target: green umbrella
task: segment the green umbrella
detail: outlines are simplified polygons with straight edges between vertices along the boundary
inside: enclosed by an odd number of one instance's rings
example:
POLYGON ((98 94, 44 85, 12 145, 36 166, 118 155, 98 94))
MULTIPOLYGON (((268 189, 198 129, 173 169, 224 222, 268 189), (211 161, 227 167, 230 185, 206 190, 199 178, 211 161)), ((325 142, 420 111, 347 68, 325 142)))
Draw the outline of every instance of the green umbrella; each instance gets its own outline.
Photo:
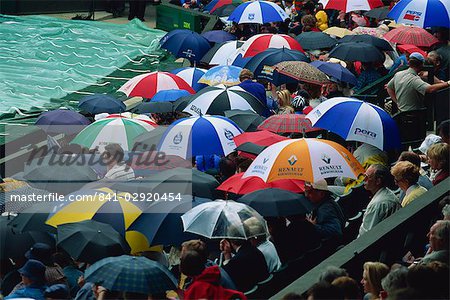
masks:
POLYGON ((240 128, 246 132, 250 132, 257 131, 257 126, 262 123, 265 119, 265 118, 261 116, 250 110, 228 110, 224 112, 224 116, 235 122, 240 128))
POLYGON ((166 126, 160 126, 149 132, 146 132, 138 136, 134 139, 134 143, 133 150, 136 151, 150 151, 154 145, 155 150, 167 128, 166 126))
POLYGON ((49 215, 57 205, 53 202, 38 202, 22 211, 13 219, 7 224, 12 227, 15 232, 22 233, 29 231, 38 231, 45 232, 56 233, 56 229, 49 225, 45 224, 46 221, 49 215))

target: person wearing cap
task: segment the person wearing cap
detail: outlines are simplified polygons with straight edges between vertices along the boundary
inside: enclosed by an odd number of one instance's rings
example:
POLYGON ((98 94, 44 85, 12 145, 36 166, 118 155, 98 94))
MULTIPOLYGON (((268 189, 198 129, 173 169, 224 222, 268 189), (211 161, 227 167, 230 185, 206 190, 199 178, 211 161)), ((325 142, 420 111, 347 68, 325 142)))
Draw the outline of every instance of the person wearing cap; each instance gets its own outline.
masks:
POLYGON ((423 187, 418 184, 418 180, 420 175, 419 169, 420 168, 410 162, 406 161, 398 161, 391 169, 391 173, 394 177, 394 180, 397 185, 405 194, 400 206, 404 207, 420 196, 427 192, 427 189, 423 187))
POLYGON ((420 78, 419 73, 423 70, 423 66, 425 59, 423 55, 417 52, 413 52, 409 57, 408 64, 409 62, 409 68, 403 71, 397 72, 394 76, 388 83, 386 88, 389 95, 397 105, 400 112, 416 110, 424 107, 424 97, 426 93, 432 93, 448 87, 450 86, 450 81, 431 84, 424 81, 420 78))
POLYGON ((45 300, 44 292, 46 288, 45 281, 45 265, 38 260, 30 259, 25 264, 22 268, 18 270, 21 276, 23 286, 15 290, 8 295, 5 299, 28 298, 39 300, 45 300))

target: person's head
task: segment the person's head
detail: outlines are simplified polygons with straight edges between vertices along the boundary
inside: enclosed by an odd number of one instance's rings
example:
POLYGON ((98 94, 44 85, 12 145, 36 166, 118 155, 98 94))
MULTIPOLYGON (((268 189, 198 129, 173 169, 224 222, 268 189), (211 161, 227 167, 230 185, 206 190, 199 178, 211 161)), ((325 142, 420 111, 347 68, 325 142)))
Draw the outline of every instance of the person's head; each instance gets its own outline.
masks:
POLYGON ((301 23, 303 26, 303 32, 305 32, 312 31, 313 28, 315 28, 317 20, 316 19, 313 15, 309 14, 305 15, 301 18, 301 23))
POLYGON ((247 231, 248 236, 252 237, 248 240, 253 244, 251 245, 257 246, 261 243, 266 241, 267 239, 267 233, 266 229, 264 225, 260 220, 255 217, 250 217, 252 218, 249 218, 243 222, 245 230, 247 231))
POLYGON ((75 264, 72 258, 67 254, 63 252, 58 252, 54 254, 53 254, 52 258, 54 259, 52 260, 62 268, 64 268, 68 266, 74 266, 75 264))
POLYGON ((360 288, 357 281, 352 278, 348 276, 341 276, 332 281, 332 285, 335 286, 339 288, 343 294, 343 298, 346 299, 361 299, 361 295, 360 288))
POLYGON ((326 181, 322 179, 314 183, 305 182, 305 195, 308 200, 314 204, 318 204, 327 199, 330 195, 326 181))
POLYGON ((386 187, 390 185, 391 175, 388 168, 386 166, 379 164, 374 164, 369 167, 366 171, 364 175, 365 176, 364 181, 364 185, 365 189, 374 194, 381 188, 386 187))
POLYGON ((427 57, 427 61, 428 63, 433 65, 435 69, 435 70, 439 70, 440 66, 441 68, 441 64, 442 58, 440 54, 439 55, 436 51, 432 51, 428 53, 427 57))
POLYGON ((314 12, 315 6, 313 2, 311 1, 309 1, 303 5, 302 9, 305 13, 306 14, 312 14, 314 12))
POLYGON ((289 106, 291 105, 291 94, 288 89, 284 89, 280 91, 277 91, 278 102, 280 107, 289 106))
POLYGON ((119 163, 123 161, 124 157, 124 151, 122 147, 118 144, 116 143, 112 143, 105 146, 105 150, 102 155, 103 155, 103 159, 106 164, 110 165, 114 165, 119 163))
POLYGON ((317 84, 308 83, 304 83, 303 85, 304 91, 305 89, 312 99, 316 99, 320 97, 322 94, 322 86, 317 84))
POLYGON ((450 225, 450 221, 446 220, 439 220, 434 224, 432 225, 428 234, 427 235, 430 245, 434 252, 435 251, 444 250, 448 250, 449 248, 450 225))
POLYGON ((238 166, 237 168, 237 172, 239 173, 247 171, 247 170, 251 164, 252 162, 252 160, 250 159, 246 159, 242 161, 241 161, 238 166))
POLYGON ((383 263, 377 262, 365 262, 363 268, 363 276, 361 282, 363 286, 365 293, 370 293, 376 297, 377 297, 382 289, 381 282, 384 277, 389 273, 389 267, 383 263))
POLYGON ((252 80, 254 77, 253 71, 252 73, 251 71, 247 69, 243 69, 240 73, 239 75, 239 79, 241 82, 247 80, 252 80))
POLYGON ((392 271, 382 279, 381 284, 381 285, 383 289, 388 295, 389 296, 390 295, 396 290, 407 287, 407 278, 408 268, 402 266, 402 267, 392 271))
POLYGON ((398 159, 398 161, 406 161, 410 162, 416 166, 420 168, 421 164, 421 160, 419 155, 411 151, 403 151, 400 155, 398 159))
POLYGON ((220 174, 224 180, 227 179, 232 176, 236 173, 236 165, 234 161, 228 158, 224 157, 222 157, 219 162, 219 170, 220 174))
POLYGON ((208 256, 208 251, 206 243, 200 240, 188 240, 190 241, 183 242, 181 246, 182 246, 181 250, 181 254, 182 256, 184 252, 191 251, 195 251, 202 255, 206 260, 208 256))
POLYGON ((51 247, 47 244, 43 243, 36 243, 25 253, 25 257, 28 259, 37 260, 41 262, 46 265, 52 265, 52 257, 53 251, 51 247))
POLYGON ((347 276, 349 275, 345 269, 334 266, 328 266, 319 276, 319 280, 317 281, 325 281, 329 283, 332 283, 335 279, 339 277, 347 276))
POLYGON ((436 130, 436 134, 440 136, 443 142, 447 144, 450 144, 450 120, 445 120, 440 123, 436 130))
POLYGON ((419 167, 408 161, 400 161, 395 164, 391 169, 391 173, 394 177, 394 181, 401 190, 405 191, 411 186, 417 183, 420 175, 419 171, 419 167))
POLYGON ((203 271, 205 269, 206 259, 203 255, 196 251, 192 250, 188 250, 183 252, 180 258, 180 272, 189 277, 192 277, 200 275, 203 271))
POLYGON ((435 170, 448 170, 449 166, 449 144, 443 143, 438 143, 433 145, 429 148, 427 152, 428 160, 430 167, 435 170))
POLYGON ((37 260, 31 259, 29 259, 22 268, 21 267, 18 271, 21 276, 23 284, 27 286, 33 284, 44 284, 45 282, 45 272, 46 268, 44 264, 41 262, 37 260))
POLYGON ((408 62, 410 67, 416 71, 416 72, 420 72, 423 68, 423 65, 425 61, 425 59, 422 54, 421 54, 417 52, 413 52, 409 57, 408 62))
POLYGON ((450 204, 446 204, 442 209, 443 220, 450 220, 450 204))
POLYGON ((343 296, 341 291, 338 287, 331 284, 327 282, 322 281, 315 284, 309 289, 307 293, 308 295, 307 300, 322 299, 343 299, 343 296))

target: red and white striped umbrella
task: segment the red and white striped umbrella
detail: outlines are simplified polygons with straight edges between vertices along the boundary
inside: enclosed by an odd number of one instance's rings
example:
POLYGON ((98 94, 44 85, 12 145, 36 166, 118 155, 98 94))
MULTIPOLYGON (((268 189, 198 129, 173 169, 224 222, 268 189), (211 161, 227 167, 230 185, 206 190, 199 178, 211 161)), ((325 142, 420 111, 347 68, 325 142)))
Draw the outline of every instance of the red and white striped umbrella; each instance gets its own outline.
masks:
POLYGON ((163 90, 176 89, 180 89, 185 90, 192 94, 196 93, 189 85, 185 80, 178 76, 167 72, 153 72, 151 73, 146 73, 135 77, 131 79, 127 82, 118 90, 124 93, 128 96, 139 96, 145 98, 151 98, 158 92, 163 90))
POLYGON ((382 0, 321 0, 318 2, 322 3, 325 9, 334 9, 344 11, 347 13, 353 11, 363 10, 366 11, 370 10, 374 8, 383 6, 382 0))
POLYGON ((154 127, 157 127, 158 125, 153 119, 146 115, 139 114, 135 114, 128 112, 123 112, 125 113, 117 114, 111 114, 105 117, 108 118, 128 118, 138 120, 146 123, 154 127))
POLYGON ((269 48, 285 48, 300 51, 304 53, 304 51, 299 43, 293 38, 287 35, 283 34, 258 34, 245 41, 239 50, 237 54, 241 54, 244 58, 248 57, 252 57, 261 52, 269 48))

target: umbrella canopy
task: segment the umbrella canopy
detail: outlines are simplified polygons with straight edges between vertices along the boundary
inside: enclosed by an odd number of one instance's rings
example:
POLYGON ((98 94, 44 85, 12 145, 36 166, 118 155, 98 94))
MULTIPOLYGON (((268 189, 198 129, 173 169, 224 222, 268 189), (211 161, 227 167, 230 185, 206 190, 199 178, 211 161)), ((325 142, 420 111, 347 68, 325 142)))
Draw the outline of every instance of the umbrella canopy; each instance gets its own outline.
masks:
POLYGON ((204 56, 201 60, 201 62, 211 65, 229 65, 233 62, 234 58, 231 57, 233 53, 235 53, 237 49, 242 46, 244 42, 240 41, 229 41, 214 45, 204 56))
POLYGON ((178 100, 179 98, 191 95, 188 91, 184 90, 173 89, 169 90, 163 90, 158 92, 152 97, 151 101, 154 102, 174 102, 178 100))
POLYGON ((232 176, 223 182, 217 189, 223 191, 240 195, 244 195, 253 192, 265 189, 272 188, 276 188, 285 190, 290 191, 296 193, 304 193, 304 181, 300 180, 290 179, 285 179, 277 180, 269 182, 265 182, 259 177, 255 176, 243 177, 244 173, 239 173, 232 176))
POLYGON ((370 18, 372 18, 380 20, 386 19, 388 14, 390 10, 389 7, 378 7, 364 13, 364 15, 370 18))
POLYGON ((174 74, 183 79, 192 87, 195 92, 197 92, 202 89, 208 86, 205 84, 198 83, 199 79, 205 74, 207 70, 195 67, 187 67, 185 68, 181 68, 171 71, 172 74, 174 74))
POLYGON ((124 93, 129 97, 139 96, 145 98, 152 98, 158 91, 172 89, 182 89, 187 91, 192 94, 196 93, 189 84, 185 80, 178 76, 167 72, 153 72, 139 75, 131 79, 124 84, 119 90, 124 93))
POLYGON ((95 283, 99 283, 108 290, 113 291, 130 292, 156 296, 165 295, 166 291, 176 289, 177 285, 177 281, 168 269, 157 262, 142 256, 131 256, 124 255, 116 257, 110 257, 100 260, 85 270, 85 281, 95 283))
POLYGON ((424 56, 425 57, 427 57, 427 52, 421 49, 416 46, 412 45, 405 44, 401 45, 397 45, 398 50, 402 52, 406 52, 410 54, 415 53, 413 52, 418 52, 424 56))
POLYGON ((197 234, 209 238, 219 238, 248 239, 268 232, 266 221, 263 218, 257 211, 247 205, 229 200, 218 200, 198 205, 182 215, 183 226, 185 231, 197 234), (249 226, 251 222, 255 222, 261 229, 257 231, 252 230, 253 226, 249 226))
POLYGON ((360 164, 349 151, 337 143, 325 140, 315 139, 293 139, 280 142, 266 148, 253 162, 245 173, 243 177, 257 176, 267 182, 282 179, 297 179, 312 182, 316 182, 321 179, 341 176, 343 177, 356 178, 365 171, 360 164))
POLYGON ((284 137, 265 130, 261 130, 263 131, 249 132, 243 133, 235 137, 234 139, 236 146, 239 146, 245 143, 249 142, 262 146, 269 146, 275 143, 289 139, 286 137, 284 137))
POLYGON ((140 104, 133 109, 133 112, 141 114, 146 113, 163 113, 172 112, 176 111, 174 103, 170 102, 145 102, 140 104))
POLYGON ((204 55, 211 47, 207 39, 199 34, 190 30, 183 29, 179 29, 170 32, 163 37, 160 41, 161 47, 167 50, 172 53, 175 57, 180 58, 185 58, 192 62, 200 62, 200 60, 204 55))
POLYGON ((149 132, 145 132, 135 138, 134 141, 133 149, 136 151, 149 151, 153 148, 156 148, 160 142, 161 139, 163 135, 167 128, 164 126, 160 126, 149 132))
POLYGON ((278 5, 272 2, 266 1, 259 1, 251 2, 249 1, 238 6, 229 17, 227 21, 232 21, 239 24, 248 23, 254 23, 261 24, 273 22, 282 22, 289 17, 283 9, 278 5))
POLYGON ((68 223, 59 225, 57 229, 57 246, 65 250, 70 256, 79 261, 87 262, 91 264, 106 257, 123 255, 130 252, 130 248, 129 246, 120 234, 109 225, 91 220, 88 220, 75 223, 68 223))
POLYGON ((234 151, 235 147, 233 137, 242 133, 242 130, 232 121, 224 117, 218 116, 200 116, 181 119, 173 123, 165 132, 158 147, 158 151, 162 151, 170 155, 176 155, 186 159, 200 155, 214 155, 225 156, 234 151))
POLYGON ((417 27, 406 26, 402 26, 394 29, 384 35, 384 38, 388 41, 393 43, 404 44, 409 44, 414 45, 418 47, 425 47, 427 48, 439 42, 438 39, 424 29, 417 27))
MULTIPOLYGON (((161 171, 175 168, 179 167, 186 168, 192 168, 192 162, 181 158, 180 156, 167 155, 154 151, 150 150, 145 152, 135 153, 129 153, 130 157, 127 163, 134 171, 136 177, 144 177, 149 176, 157 172, 161 171)), ((153 147, 156 149, 157 144, 153 147)))
POLYGON ((69 110, 63 109, 56 110, 44 112, 37 118, 35 124, 47 133, 50 134, 61 133, 65 133, 70 134, 77 133, 83 129, 87 125, 91 123, 87 118, 77 112, 69 110))
POLYGON ((236 85, 240 83, 239 76, 242 68, 234 66, 215 66, 207 71, 200 79, 198 82, 213 86, 221 84, 229 86, 236 85))
POLYGON ((221 30, 211 30, 213 31, 208 31, 204 33, 202 33, 202 36, 206 38, 209 42, 214 43, 218 43, 235 40, 237 39, 236 36, 228 32, 221 30))
POLYGON ((398 149, 400 146, 400 135, 395 121, 384 110, 377 106, 366 102, 350 98, 339 97, 330 99, 320 104, 309 113, 306 117, 311 121, 313 125, 329 130, 339 135, 344 139, 362 142, 372 145, 382 150, 398 149))
POLYGON ((253 57, 259 53, 264 51, 269 48, 284 48, 297 51, 304 52, 303 48, 300 45, 296 40, 288 35, 282 34, 260 34, 253 36, 246 41, 244 43, 236 53, 235 56, 240 55, 244 58, 253 57))
POLYGON ((351 35, 355 34, 355 33, 348 29, 334 26, 323 31, 323 33, 340 38, 341 38, 347 35, 351 35))
POLYGON ((373 36, 380 38, 383 38, 384 34, 386 34, 386 32, 388 32, 381 27, 375 27, 377 28, 371 27, 365 27, 359 26, 361 27, 357 27, 352 30, 353 33, 358 35, 363 34, 365 34, 373 36))
POLYGON ((22 211, 14 218, 8 223, 8 226, 12 227, 15 232, 19 233, 23 233, 29 231, 36 231, 45 232, 56 233, 56 229, 53 227, 46 224, 45 223, 50 213, 54 210, 57 205, 53 202, 38 202, 29 207, 26 208, 22 211))
POLYGON ((138 120, 146 123, 150 125, 151 126, 156 127, 158 126, 153 119, 146 115, 140 114, 136 114, 129 112, 124 112, 126 113, 118 114, 111 114, 105 117, 106 118, 126 118, 138 120))
POLYGON ((306 55, 299 51, 282 48, 271 48, 259 53, 251 58, 245 65, 244 68, 248 69, 254 73, 255 78, 262 79, 271 79, 273 71, 273 66, 280 62, 287 61, 299 61, 310 62, 306 55))
POLYGON ((377 7, 380 7, 384 5, 381 0, 320 0, 319 2, 323 4, 324 9, 334 9, 346 12, 347 13, 353 11, 365 10, 367 11, 377 7))
POLYGON ((322 32, 317 32, 312 31, 308 32, 304 32, 299 35, 295 38, 299 43, 302 47, 303 49, 310 50, 325 49, 334 47, 337 43, 337 40, 322 32))
POLYGON ((126 105, 121 101, 109 95, 103 94, 95 94, 84 97, 79 101, 78 106, 80 110, 88 112, 92 114, 107 113, 120 113, 126 111, 126 105))
POLYGON ((216 15, 220 17, 227 17, 231 15, 238 5, 239 4, 226 4, 228 5, 224 5, 216 9, 212 12, 211 13, 212 15, 216 15))
POLYGON ((397 3, 388 14, 389 18, 393 19, 398 23, 417 26, 423 28, 434 27, 436 26, 450 28, 450 3, 446 0, 402 0, 397 3))
POLYGON ((323 72, 331 78, 337 81, 348 83, 355 85, 356 85, 357 81, 357 80, 354 74, 350 72, 347 68, 343 67, 341 64, 337 63, 326 62, 317 60, 310 63, 312 65, 318 69, 323 72))
POLYGON ((257 126, 263 121, 264 121, 264 117, 261 116, 257 114, 251 110, 245 110, 233 109, 235 110, 230 110, 224 111, 224 115, 231 120, 237 124, 243 131, 248 132, 256 131, 257 130, 257 126))
POLYGON ((131 150, 135 139, 140 134, 153 130, 155 127, 145 122, 134 119, 124 118, 106 118, 97 121, 88 126, 73 139, 71 143, 80 145, 92 149, 98 149, 101 154, 104 150, 105 146, 112 143, 116 143, 120 145, 124 151, 131 150))
POLYGON ((311 211, 311 205, 305 196, 281 189, 273 188, 269 188, 256 191, 245 195, 238 199, 237 202, 246 204, 253 208, 264 217, 279 217, 295 215, 304 215, 311 211))
POLYGON ((265 130, 276 133, 303 133, 315 131, 320 130, 320 128, 312 128, 311 122, 302 114, 283 114, 279 115, 273 115, 268 118, 258 126, 258 130, 265 130))
POLYGON ((216 12, 216 10, 228 5, 232 5, 232 4, 237 6, 243 2, 240 0, 211 0, 204 8, 204 10, 209 12, 211 14, 215 12, 216 12))
POLYGON ((329 83, 327 75, 316 68, 312 66, 305 62, 293 61, 286 61, 278 64, 273 67, 275 67, 274 76, 277 73, 302 81, 314 84, 320 85, 329 83))
POLYGON ((206 114, 217 115, 223 115, 225 111, 235 109, 246 110, 250 110, 260 115, 264 115, 267 109, 256 97, 244 90, 239 86, 229 87, 228 88, 222 85, 217 85, 219 86, 209 87, 204 89, 200 92, 190 97, 188 106, 183 111, 193 115, 202 115, 206 114))
POLYGON ((343 43, 338 45, 329 52, 329 57, 334 57, 346 61, 376 62, 385 60, 385 56, 379 49, 372 45, 362 42, 349 42, 347 43, 343 43))
POLYGON ((251 142, 246 142, 236 147, 237 152, 238 150, 238 155, 245 158, 255 159, 257 155, 258 155, 268 146, 261 146, 251 142))
POLYGON ((385 40, 371 35, 365 34, 361 34, 359 35, 349 35, 344 37, 338 41, 338 43, 359 42, 363 42, 374 46, 383 51, 393 51, 393 49, 391 45, 385 40))

